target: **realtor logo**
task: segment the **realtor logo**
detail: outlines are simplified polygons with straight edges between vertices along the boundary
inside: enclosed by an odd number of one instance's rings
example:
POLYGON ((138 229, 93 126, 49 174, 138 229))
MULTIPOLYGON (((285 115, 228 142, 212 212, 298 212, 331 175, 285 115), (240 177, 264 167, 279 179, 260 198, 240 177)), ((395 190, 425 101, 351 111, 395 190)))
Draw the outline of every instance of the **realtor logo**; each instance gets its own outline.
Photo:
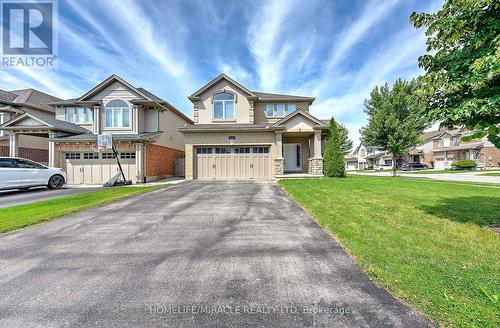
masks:
POLYGON ((57 2, 50 0, 26 0, 22 1, 16 0, 0 0, 1 6, 2 50, 1 66, 5 68, 10 67, 28 66, 37 67, 54 67, 57 56, 56 52, 57 48, 56 36, 57 18, 57 2))

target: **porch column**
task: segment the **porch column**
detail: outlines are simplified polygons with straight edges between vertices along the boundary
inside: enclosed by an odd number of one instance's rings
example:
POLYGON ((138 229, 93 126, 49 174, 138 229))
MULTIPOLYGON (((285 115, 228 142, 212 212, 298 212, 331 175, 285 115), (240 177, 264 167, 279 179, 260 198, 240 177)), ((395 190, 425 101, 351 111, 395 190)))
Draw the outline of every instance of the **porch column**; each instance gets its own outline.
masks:
POLYGON ((19 155, 19 134, 14 132, 12 132, 9 136, 9 156, 12 157, 18 157, 19 155))
POLYGON ((309 159, 309 174, 318 175, 323 175, 323 161, 321 153, 321 138, 322 130, 318 129, 314 129, 313 151, 313 157, 309 159))
POLYGON ((144 162, 143 158, 144 156, 144 145, 141 143, 137 143, 135 144, 136 154, 136 178, 137 182, 143 182, 144 174, 144 170, 143 166, 144 162))
POLYGON ((274 159, 275 175, 283 175, 284 173, 284 161, 282 147, 282 131, 276 131, 275 133, 277 152, 277 157, 274 159))
POLYGON ((314 156, 312 157, 320 159, 322 158, 321 151, 321 130, 315 130, 314 139, 314 156))
POLYGON ((56 159, 56 148, 55 143, 54 141, 50 141, 50 139, 55 137, 55 134, 53 133, 49 133, 49 151, 48 166, 51 167, 55 167, 56 159))
POLYGON ((94 112, 94 134, 100 134, 100 106, 93 106, 94 112))

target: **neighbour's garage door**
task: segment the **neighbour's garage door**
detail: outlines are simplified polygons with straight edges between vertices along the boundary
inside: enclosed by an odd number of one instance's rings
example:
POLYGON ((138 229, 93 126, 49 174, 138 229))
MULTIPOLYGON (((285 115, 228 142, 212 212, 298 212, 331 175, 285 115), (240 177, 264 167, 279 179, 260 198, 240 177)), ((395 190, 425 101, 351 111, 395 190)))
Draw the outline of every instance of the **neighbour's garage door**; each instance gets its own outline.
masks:
MULTIPOLYGON (((64 168, 67 174, 67 183, 80 184, 103 184, 118 172, 118 165, 113 153, 81 152, 67 152, 62 154, 64 164, 64 168)), ((136 176, 135 152, 123 152, 119 154, 121 165, 127 180, 135 180, 136 176)))
POLYGON ((271 179, 271 166, 269 150, 269 146, 239 146, 237 147, 196 147, 196 160, 195 164, 196 170, 196 179, 271 179))

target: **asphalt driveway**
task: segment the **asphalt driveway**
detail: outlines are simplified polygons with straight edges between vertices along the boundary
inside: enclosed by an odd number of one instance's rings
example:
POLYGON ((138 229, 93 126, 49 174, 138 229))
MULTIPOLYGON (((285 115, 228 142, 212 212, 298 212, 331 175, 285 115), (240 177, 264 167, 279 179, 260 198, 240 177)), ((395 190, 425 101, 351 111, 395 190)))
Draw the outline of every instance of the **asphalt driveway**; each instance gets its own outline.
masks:
POLYGON ((175 185, 165 189, 118 202, 82 213, 0 236, 0 327, 314 327, 427 327, 433 325, 426 317, 402 304, 385 291, 373 285, 343 249, 274 183, 230 182, 210 183, 192 182, 175 185))

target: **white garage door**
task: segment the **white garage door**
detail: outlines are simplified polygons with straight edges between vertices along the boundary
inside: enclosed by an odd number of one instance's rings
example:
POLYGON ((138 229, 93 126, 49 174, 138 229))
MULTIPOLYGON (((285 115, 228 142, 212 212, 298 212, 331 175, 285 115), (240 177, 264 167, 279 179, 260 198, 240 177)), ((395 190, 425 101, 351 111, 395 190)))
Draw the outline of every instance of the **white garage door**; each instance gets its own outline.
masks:
MULTIPOLYGON (((67 152, 62 154, 64 163, 64 168, 67 174, 67 183, 80 184, 103 184, 109 180, 114 175, 118 172, 118 166, 115 158, 112 153, 81 152, 67 152)), ((120 163, 124 172, 125 176, 128 180, 135 180, 136 174, 135 152, 123 152, 119 154, 120 158, 120 163)))
POLYGON ((270 148, 266 146, 239 146, 235 147, 196 147, 196 159, 195 163, 197 179, 270 179, 271 175, 270 148))

